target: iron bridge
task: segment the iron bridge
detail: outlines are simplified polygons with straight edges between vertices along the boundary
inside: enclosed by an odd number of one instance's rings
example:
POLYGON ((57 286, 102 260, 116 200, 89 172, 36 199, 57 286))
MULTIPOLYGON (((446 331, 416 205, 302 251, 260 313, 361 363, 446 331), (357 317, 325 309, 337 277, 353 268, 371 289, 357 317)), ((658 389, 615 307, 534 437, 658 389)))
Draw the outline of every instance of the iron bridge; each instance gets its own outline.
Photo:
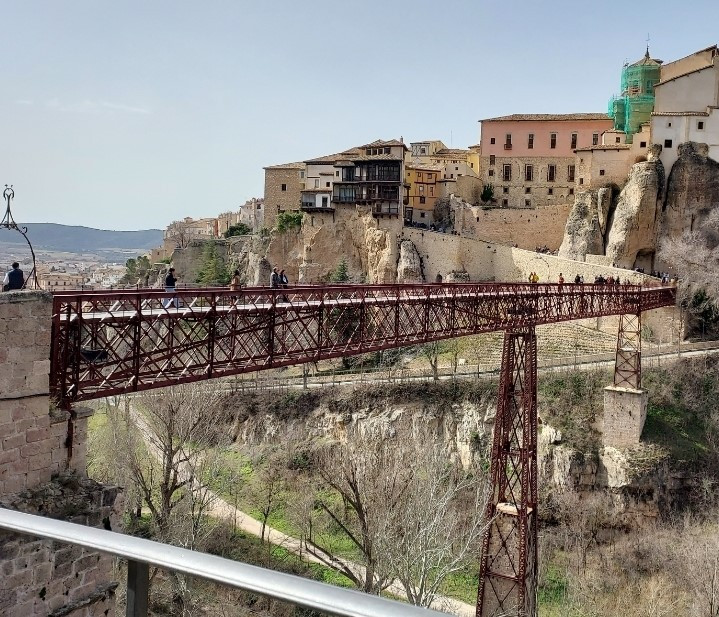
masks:
POLYGON ((166 291, 69 291, 54 294, 53 307, 50 390, 56 404, 72 412, 73 403, 107 396, 328 359, 494 331, 505 331, 490 471, 491 497, 485 516, 489 528, 484 537, 480 565, 477 617, 536 617, 537 568, 537 344, 535 330, 536 325, 613 315, 620 315, 614 385, 636 391, 641 383, 641 312, 676 304, 676 288, 620 285, 490 283, 486 284, 427 284, 298 286, 290 289, 248 288, 236 291, 219 288, 166 291))

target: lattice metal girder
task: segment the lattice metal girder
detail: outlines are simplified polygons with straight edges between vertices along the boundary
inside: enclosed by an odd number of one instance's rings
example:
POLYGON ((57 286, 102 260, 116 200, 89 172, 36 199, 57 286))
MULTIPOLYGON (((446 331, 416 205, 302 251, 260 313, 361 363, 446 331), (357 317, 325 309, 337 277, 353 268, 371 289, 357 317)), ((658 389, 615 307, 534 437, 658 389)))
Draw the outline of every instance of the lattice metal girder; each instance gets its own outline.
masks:
POLYGON ((625 387, 639 390, 641 383, 641 313, 636 314, 624 314, 620 316, 618 334, 614 378, 614 385, 618 387, 625 387))
POLYGON ((265 288, 180 290, 170 293, 162 291, 84 292, 57 293, 54 297, 51 378, 51 393, 63 408, 74 402, 115 394, 367 352, 466 335, 592 317, 636 312, 675 303, 674 288, 642 288, 634 286, 497 284, 310 286, 279 290, 265 288))
POLYGON ((532 617, 536 616, 537 508, 537 422, 536 379, 537 361, 536 336, 533 326, 505 332, 497 409, 494 431, 490 477, 492 494, 485 516, 489 528, 483 539, 477 609, 477 617, 532 617))

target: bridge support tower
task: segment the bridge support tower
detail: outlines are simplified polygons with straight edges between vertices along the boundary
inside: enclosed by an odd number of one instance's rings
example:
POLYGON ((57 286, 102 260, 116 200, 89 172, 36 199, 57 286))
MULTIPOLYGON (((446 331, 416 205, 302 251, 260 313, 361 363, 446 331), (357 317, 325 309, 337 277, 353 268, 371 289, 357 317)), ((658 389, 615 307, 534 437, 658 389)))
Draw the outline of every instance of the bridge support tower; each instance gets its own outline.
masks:
POLYGON ((537 401, 536 389, 537 369, 537 347, 534 326, 505 332, 500 382, 491 461, 491 497, 485 516, 489 526, 483 540, 477 608, 477 617, 536 617, 537 555, 537 401))
POLYGON ((647 412, 648 392, 641 388, 641 313, 621 315, 620 318, 613 385, 604 389, 604 415, 601 428, 603 445, 621 448, 633 446, 639 443, 647 412))

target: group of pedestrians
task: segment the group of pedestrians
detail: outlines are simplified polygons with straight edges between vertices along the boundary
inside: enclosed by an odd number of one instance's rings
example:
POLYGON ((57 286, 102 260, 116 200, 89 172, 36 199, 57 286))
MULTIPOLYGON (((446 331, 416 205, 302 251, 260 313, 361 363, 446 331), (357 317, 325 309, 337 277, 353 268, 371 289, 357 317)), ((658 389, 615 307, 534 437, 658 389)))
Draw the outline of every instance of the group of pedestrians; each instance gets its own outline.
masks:
POLYGON ((275 289, 280 288, 289 288, 289 281, 284 269, 279 270, 275 267, 272 272, 270 278, 270 287, 275 289))

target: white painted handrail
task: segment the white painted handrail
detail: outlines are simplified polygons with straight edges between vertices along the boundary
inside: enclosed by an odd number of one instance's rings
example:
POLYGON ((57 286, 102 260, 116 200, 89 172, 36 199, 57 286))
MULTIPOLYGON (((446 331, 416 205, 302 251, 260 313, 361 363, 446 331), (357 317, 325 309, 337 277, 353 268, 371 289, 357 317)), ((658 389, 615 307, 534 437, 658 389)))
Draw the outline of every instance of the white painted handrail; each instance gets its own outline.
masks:
POLYGON ((340 617, 439 617, 447 614, 291 575, 195 551, 123 534, 0 508, 0 529, 36 537, 48 538, 61 542, 81 546, 117 556, 128 561, 128 617, 144 617, 147 613, 147 574, 149 565, 181 573, 252 592, 340 617))

